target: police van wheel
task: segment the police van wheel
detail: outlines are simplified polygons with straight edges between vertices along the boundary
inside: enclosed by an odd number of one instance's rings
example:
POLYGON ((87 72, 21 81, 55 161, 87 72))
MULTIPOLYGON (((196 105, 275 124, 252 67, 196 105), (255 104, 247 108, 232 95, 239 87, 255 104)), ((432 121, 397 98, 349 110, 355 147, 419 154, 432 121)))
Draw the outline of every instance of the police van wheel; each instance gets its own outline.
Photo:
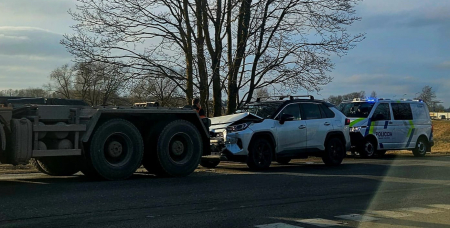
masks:
POLYGON ((374 141, 375 140, 370 139, 366 139, 366 140, 363 145, 360 151, 359 152, 361 156, 361 157, 366 158, 370 158, 374 156, 376 151, 376 145, 374 141))
POLYGON ((416 148, 413 149, 413 153, 415 157, 421 157, 425 156, 425 155, 427 151, 428 142, 423 138, 419 138, 418 142, 417 140, 416 148))

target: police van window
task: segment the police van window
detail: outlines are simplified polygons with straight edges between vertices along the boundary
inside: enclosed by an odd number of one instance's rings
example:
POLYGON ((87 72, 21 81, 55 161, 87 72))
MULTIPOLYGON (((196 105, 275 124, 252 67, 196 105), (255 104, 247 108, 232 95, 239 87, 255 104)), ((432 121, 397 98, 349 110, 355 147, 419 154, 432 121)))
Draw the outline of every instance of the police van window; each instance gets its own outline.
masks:
POLYGON ((277 119, 283 114, 289 114, 293 116, 294 116, 294 120, 301 120, 300 110, 298 104, 291 104, 287 106, 286 106, 280 114, 277 119))
POLYGON ((303 103, 301 104, 304 116, 304 119, 318 119, 322 118, 321 112, 319 108, 319 105, 312 103, 303 103))
POLYGON ((387 103, 380 103, 375 110, 372 116, 373 119, 378 120, 389 120, 391 119, 390 112, 389 104, 387 103))
POLYGON ((412 111, 414 120, 429 120, 428 112, 427 111, 424 103, 419 103, 421 104, 411 104, 412 111))
POLYGON ((349 103, 342 103, 340 106, 340 110, 344 115, 348 117, 367 118, 372 109, 375 103, 371 102, 351 102, 349 103))
POLYGON ((319 105, 321 109, 325 114, 326 115, 322 117, 324 118, 333 118, 335 117, 335 113, 328 108, 328 107, 323 104, 321 104, 319 105))
POLYGON ((395 120, 413 120, 412 111, 409 103, 393 103, 391 104, 395 120))

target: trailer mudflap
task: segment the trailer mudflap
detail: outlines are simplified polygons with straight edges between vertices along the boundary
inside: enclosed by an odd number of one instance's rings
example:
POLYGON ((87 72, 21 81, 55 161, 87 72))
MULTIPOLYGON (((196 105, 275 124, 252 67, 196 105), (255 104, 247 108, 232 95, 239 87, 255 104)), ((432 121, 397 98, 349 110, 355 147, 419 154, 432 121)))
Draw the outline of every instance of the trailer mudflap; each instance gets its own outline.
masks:
POLYGON ((0 147, 1 145, 0 150, 1 148, 0 152, 4 152, 6 149, 6 134, 4 130, 4 125, 0 123, 0 147))
POLYGON ((24 118, 20 119, 15 119, 11 120, 11 143, 10 147, 11 149, 8 153, 9 162, 14 165, 23 164, 27 164, 32 154, 32 122, 27 119, 24 118))

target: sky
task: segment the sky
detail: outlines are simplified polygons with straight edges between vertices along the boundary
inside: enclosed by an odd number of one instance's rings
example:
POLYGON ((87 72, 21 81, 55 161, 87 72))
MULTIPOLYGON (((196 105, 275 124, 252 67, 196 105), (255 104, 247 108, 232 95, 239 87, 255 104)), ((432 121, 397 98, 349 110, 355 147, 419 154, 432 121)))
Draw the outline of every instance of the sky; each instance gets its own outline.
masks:
MULTIPOLYGON (((318 94, 312 93, 319 98, 326 98, 331 95, 339 95, 359 91, 365 91, 368 95, 375 90, 380 98, 414 98, 424 86, 430 86, 436 91, 437 99, 442 101, 445 108, 450 107, 450 12, 450 0, 363 0, 356 8, 357 15, 363 19, 348 28, 350 33, 366 33, 366 39, 359 44, 345 56, 341 57, 332 56, 335 67, 328 75, 334 78, 332 82, 325 86, 318 94)), ((32 87, 39 87, 49 82, 49 76, 52 70, 67 63, 71 63, 72 57, 59 42, 64 34, 72 33, 70 26, 75 24, 67 11, 75 6, 76 0, 0 0, 0 90, 7 89, 20 89, 32 87)))

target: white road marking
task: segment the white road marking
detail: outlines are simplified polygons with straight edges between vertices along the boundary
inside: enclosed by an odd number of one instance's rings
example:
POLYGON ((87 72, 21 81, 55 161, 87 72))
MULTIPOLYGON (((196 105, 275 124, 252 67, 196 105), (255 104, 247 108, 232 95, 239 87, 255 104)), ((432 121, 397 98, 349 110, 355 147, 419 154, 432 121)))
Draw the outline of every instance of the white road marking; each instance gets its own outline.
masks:
POLYGON ((254 227, 263 228, 303 228, 301 227, 292 225, 284 223, 274 223, 270 224, 268 224, 258 225, 254 227))
POLYGON ((430 214, 442 212, 442 211, 435 209, 426 208, 418 207, 412 207, 408 208, 403 208, 398 210, 413 212, 416 213, 426 214, 430 214))
POLYGON ((341 225, 345 224, 344 223, 337 221, 330 220, 319 218, 315 218, 313 219, 309 219, 295 220, 298 222, 304 223, 321 227, 342 226, 341 225))
POLYGON ((394 211, 386 210, 378 210, 376 211, 369 211, 368 213, 372 215, 384 217, 391 218, 401 218, 405 217, 412 216, 412 214, 405 212, 394 211))
POLYGON ((5 181, 13 182, 26 183, 31 184, 35 184, 46 185, 49 183, 35 181, 21 180, 7 180, 5 181))
POLYGON ((433 205, 429 205, 427 206, 437 208, 450 210, 450 205, 446 204, 431 204, 433 205))
POLYGON ((350 220, 360 222, 366 222, 380 220, 377 218, 368 216, 359 214, 348 214, 350 215, 345 215, 335 216, 335 217, 347 220, 350 220))

